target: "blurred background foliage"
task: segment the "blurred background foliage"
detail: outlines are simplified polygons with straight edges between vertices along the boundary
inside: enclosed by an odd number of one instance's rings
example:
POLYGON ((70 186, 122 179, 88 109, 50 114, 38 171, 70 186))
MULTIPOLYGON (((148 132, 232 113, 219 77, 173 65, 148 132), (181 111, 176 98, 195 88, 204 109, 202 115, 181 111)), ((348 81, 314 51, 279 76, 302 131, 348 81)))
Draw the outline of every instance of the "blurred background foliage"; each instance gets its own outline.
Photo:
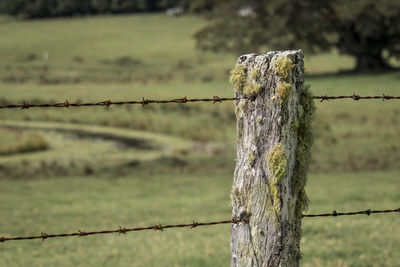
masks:
POLYGON ((105 14, 151 12, 164 11, 171 8, 182 8, 174 14, 189 13, 199 13, 207 15, 211 20, 210 24, 198 32, 196 36, 198 47, 215 51, 233 51, 238 54, 247 51, 260 51, 266 47, 270 49, 286 49, 301 48, 310 53, 325 52, 335 47, 341 53, 353 56, 357 59, 355 70, 360 71, 390 69, 388 60, 392 57, 400 58, 400 2, 395 0, 384 0, 380 1, 368 0, 359 1, 331 0, 327 1, 309 0, 270 0, 258 1, 230 0, 226 1, 218 0, 201 1, 197 0, 77 0, 72 1, 52 0, 0 0, 0 12, 24 18, 43 18, 65 16, 75 16, 93 14, 105 14))
POLYGON ((326 52, 336 47, 340 53, 354 56, 356 61, 355 71, 381 70, 390 68, 387 60, 391 57, 400 58, 400 2, 395 0, 372 1, 374 0, 352 1, 332 0, 328 1, 308 0, 295 1, 291 0, 277 0, 253 1, 233 0, 231 1, 216 1, 216 7, 209 14, 214 19, 213 23, 197 33, 196 37, 200 48, 217 51, 224 50, 242 53, 246 51, 260 51, 266 47, 273 49, 286 49, 301 48, 308 53, 326 52))
POLYGON ((147 12, 152 12, 161 11, 181 3, 180 1, 172 0, 89 0, 73 0, 69 1, 57 0, 15 0, 1 0, 0 3, 2 12, 9 14, 20 16, 26 18, 42 18, 66 16, 75 16, 91 14, 103 14, 124 13, 147 12))

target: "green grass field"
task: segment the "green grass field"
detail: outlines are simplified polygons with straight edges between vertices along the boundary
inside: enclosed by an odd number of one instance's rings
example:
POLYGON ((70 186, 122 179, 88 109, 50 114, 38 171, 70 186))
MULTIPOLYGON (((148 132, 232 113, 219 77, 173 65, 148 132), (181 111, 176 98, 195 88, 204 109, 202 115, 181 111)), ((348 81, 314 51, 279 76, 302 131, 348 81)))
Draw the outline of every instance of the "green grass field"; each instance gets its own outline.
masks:
MULTIPOLYGON (((177 176, 173 175, 110 177, 82 177, 20 182, 16 181, 0 181, 2 192, 0 204, 3 218, 1 226, 2 234, 12 235, 36 233, 69 232, 110 229, 116 229, 120 226, 142 226, 172 223, 191 223, 193 219, 197 221, 208 221, 229 219, 231 214, 230 205, 231 175, 225 174, 216 176, 207 173, 177 176)), ((74 266, 228 266, 230 261, 229 242, 229 226, 223 225, 190 229, 172 229, 161 232, 135 232, 122 236, 117 234, 113 235, 75 238, 7 242, 0 247, 0 263, 4 266, 74 266)), ((304 256, 302 266, 398 266, 400 257, 399 249, 400 237, 396 233, 399 229, 399 219, 397 214, 351 217, 304 219, 302 247, 304 256)), ((363 209, 370 207, 381 209, 396 205, 399 201, 398 188, 392 186, 398 182, 399 171, 386 172, 347 174, 311 175, 307 188, 311 202, 309 212, 326 212, 334 209, 351 210, 363 209)))
MULTIPOLYGON (((232 103, 189 104, 57 109, 0 110, 0 151, 7 151, 0 156, 0 204, 2 215, 0 222, 0 236, 28 235, 41 233, 86 231, 133 226, 218 220, 230 218, 230 194, 235 155, 236 120, 232 103), (14 149, 21 143, 29 147, 40 139, 45 146, 28 151, 14 149)), ((226 81, 238 55, 217 55, 196 50, 192 34, 206 22, 194 17, 169 18, 161 14, 130 16, 111 16, 17 22, 6 19, 0 21, 0 104, 29 102, 34 103, 70 101, 75 102, 153 98, 232 96, 234 91, 226 81)), ((400 135, 400 107, 397 101, 358 101, 345 100, 318 103, 314 125, 316 135, 307 191, 311 201, 308 212, 329 212, 333 210, 383 209, 399 207, 400 135)), ((163 232, 139 232, 121 236, 116 235, 4 243, 0 245, 0 266, 226 266, 230 265, 229 242, 229 225, 188 229, 167 230, 163 232)), ((302 246, 303 257, 302 266, 400 266, 399 215, 391 214, 334 218, 304 219, 302 246)), ((349 70, 354 64, 353 59, 333 53, 306 57, 307 82, 315 95, 360 94, 399 94, 400 72, 372 74, 336 74, 341 70, 349 70)))

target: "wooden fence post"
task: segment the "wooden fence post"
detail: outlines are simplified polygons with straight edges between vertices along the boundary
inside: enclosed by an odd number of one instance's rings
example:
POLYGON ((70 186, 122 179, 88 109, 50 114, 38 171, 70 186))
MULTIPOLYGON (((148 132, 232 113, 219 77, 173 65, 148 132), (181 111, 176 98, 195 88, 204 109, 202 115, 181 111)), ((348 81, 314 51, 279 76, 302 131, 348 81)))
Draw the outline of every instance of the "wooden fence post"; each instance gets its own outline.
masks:
POLYGON ((249 54, 238 57, 236 68, 231 73, 230 80, 236 92, 237 142, 237 158, 232 191, 232 202, 233 218, 249 218, 249 223, 233 224, 231 230, 231 266, 298 266, 301 256, 300 249, 301 227, 301 213, 307 206, 308 200, 304 190, 312 140, 311 123, 314 107, 312 97, 304 83, 304 67, 302 50, 270 52, 261 55, 249 54))

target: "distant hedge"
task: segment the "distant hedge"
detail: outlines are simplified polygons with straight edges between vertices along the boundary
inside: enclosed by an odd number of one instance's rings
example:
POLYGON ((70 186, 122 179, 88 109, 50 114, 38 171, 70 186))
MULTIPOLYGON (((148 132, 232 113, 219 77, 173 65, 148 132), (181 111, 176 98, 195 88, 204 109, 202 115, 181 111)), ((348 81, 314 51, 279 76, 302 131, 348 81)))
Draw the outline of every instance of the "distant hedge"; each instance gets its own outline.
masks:
POLYGON ((103 14, 149 12, 153 12, 162 11, 172 7, 181 6, 187 6, 191 0, 0 0, 0 13, 27 18, 41 18, 67 16, 71 16, 91 14, 103 14))

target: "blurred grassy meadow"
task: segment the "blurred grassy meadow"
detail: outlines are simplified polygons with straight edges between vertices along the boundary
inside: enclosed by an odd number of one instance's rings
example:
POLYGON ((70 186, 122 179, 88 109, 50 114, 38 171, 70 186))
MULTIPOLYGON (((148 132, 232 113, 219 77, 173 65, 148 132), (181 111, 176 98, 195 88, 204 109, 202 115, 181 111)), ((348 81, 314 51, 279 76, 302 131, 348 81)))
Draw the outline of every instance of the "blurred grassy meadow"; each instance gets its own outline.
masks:
MULTIPOLYGON (((146 225, 230 219, 230 194, 235 158, 236 120, 232 103, 184 104, 56 109, 0 110, 0 205, 1 209, 0 236, 6 236, 97 230, 146 225)), ((239 55, 218 55, 196 50, 192 35, 206 22, 196 17, 171 18, 158 14, 128 16, 107 16, 18 22, 4 18, 0 20, 0 104, 58 102, 66 101, 75 102, 153 98, 232 96, 233 90, 227 81, 229 73, 239 55)), ((375 209, 397 208, 399 204, 400 144, 400 107, 397 101, 343 101, 318 102, 314 126, 316 135, 307 191, 311 202, 308 212, 329 212, 334 209, 346 211, 370 208, 375 209)), ((230 261, 228 225, 167 231, 159 232, 137 232, 122 236, 115 235, 17 242, 11 241, 0 245, 0 266, 228 266, 230 261)), ((400 256, 400 220, 397 214, 364 217, 303 219, 302 266, 400 266, 400 256)), ((399 94, 400 72, 369 74, 355 74, 340 72, 352 68, 354 60, 332 53, 305 58, 306 80, 315 95, 328 94, 399 94)))

